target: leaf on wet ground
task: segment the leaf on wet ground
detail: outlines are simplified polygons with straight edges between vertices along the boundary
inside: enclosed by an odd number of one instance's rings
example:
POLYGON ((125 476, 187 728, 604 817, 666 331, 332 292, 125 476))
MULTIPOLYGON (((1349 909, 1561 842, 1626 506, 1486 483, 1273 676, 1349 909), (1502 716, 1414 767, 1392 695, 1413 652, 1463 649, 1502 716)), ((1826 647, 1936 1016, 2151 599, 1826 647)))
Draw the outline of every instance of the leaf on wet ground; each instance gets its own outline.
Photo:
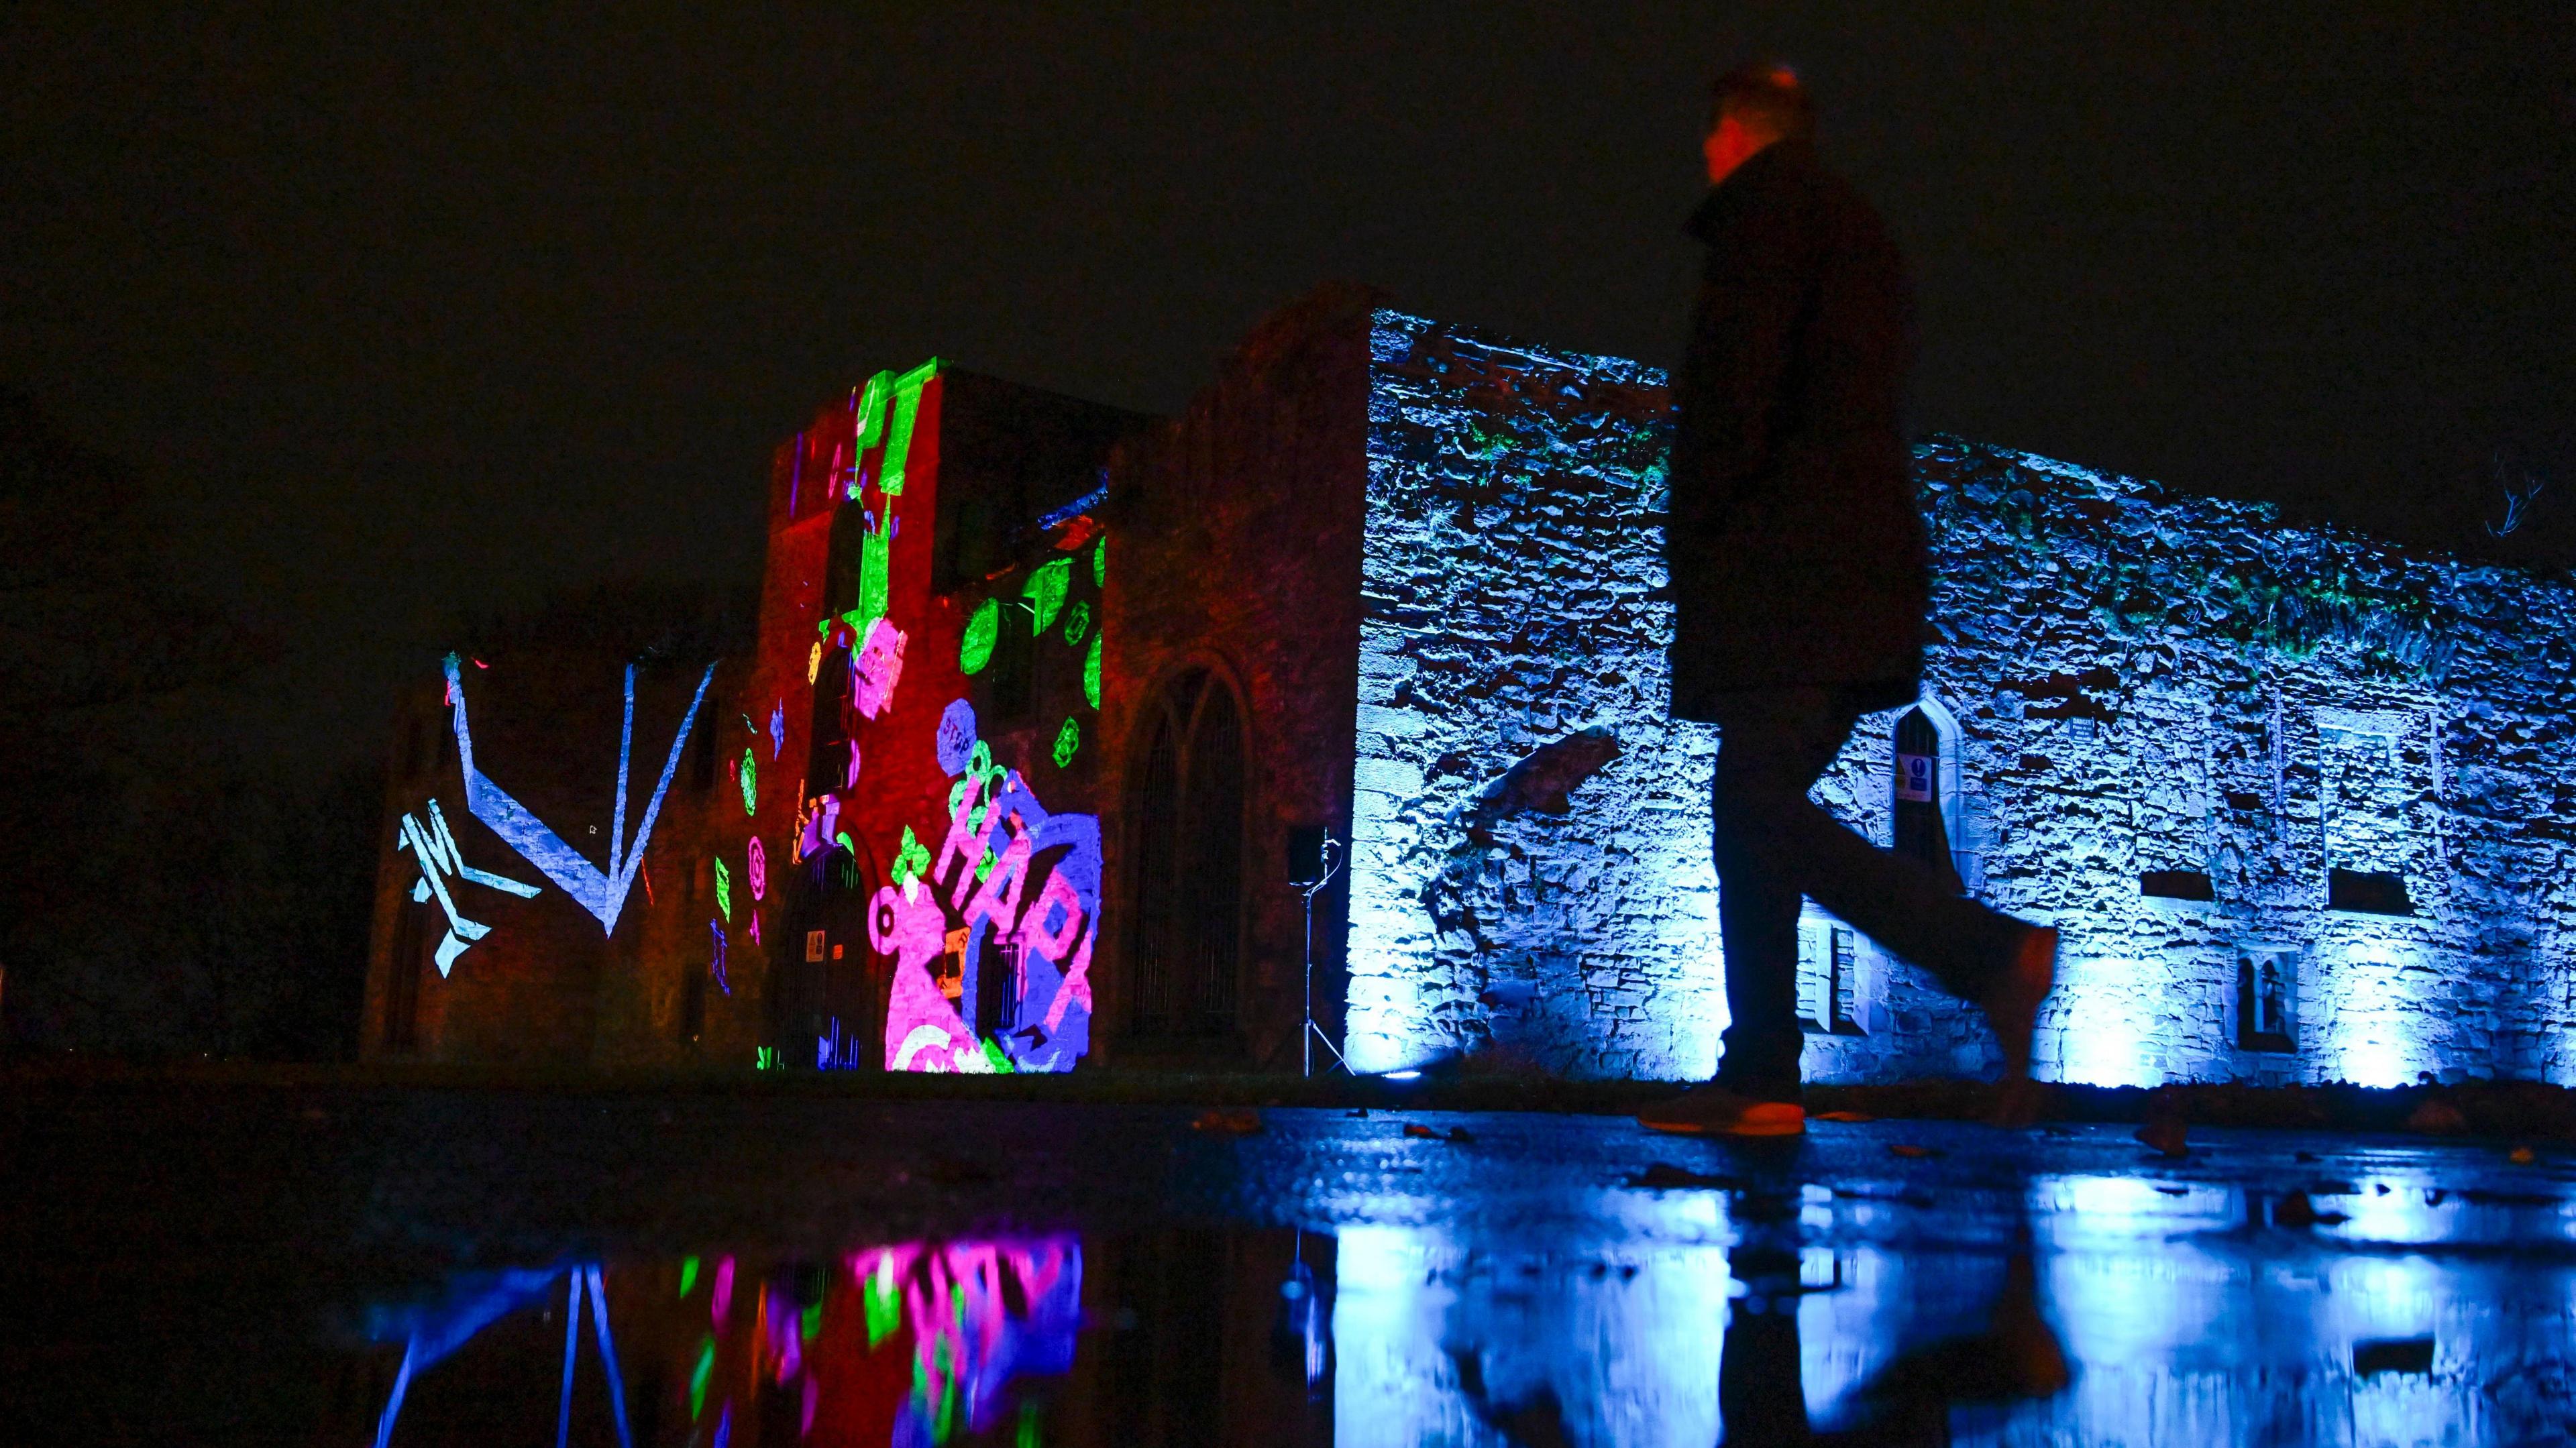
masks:
POLYGON ((1403 1134, 1408 1138, 1435 1140, 1461 1144, 1470 1143, 1476 1138, 1463 1127, 1455 1127, 1445 1132, 1415 1123, 1407 1123, 1403 1134))
POLYGON ((1903 1143, 1890 1143, 1887 1148, 1889 1154, 1908 1159, 1920 1159, 1940 1156, 1944 1154, 1940 1148, 1927 1147, 1903 1143))
POLYGON ((1260 1133, 1264 1128, 1259 1112, 1253 1108, 1229 1109, 1217 1108, 1205 1111, 1192 1121, 1191 1129, 1205 1134, 1239 1136, 1260 1133))
POLYGON ((1877 1119, 1869 1114, 1856 1111, 1838 1110, 1834 1111, 1816 1113, 1815 1120, 1848 1123, 1866 1123, 1877 1119))
POLYGON ((2421 1133, 2452 1135, 2466 1133, 2469 1129, 2467 1118, 2456 1105, 2439 1099, 2424 1100, 2405 1121, 2405 1129, 2421 1133))
POLYGON ((2152 1121, 2134 1132, 2135 1139, 2155 1150, 2167 1158, 2179 1158, 2187 1155, 2185 1124, 2175 1120, 2152 1121))

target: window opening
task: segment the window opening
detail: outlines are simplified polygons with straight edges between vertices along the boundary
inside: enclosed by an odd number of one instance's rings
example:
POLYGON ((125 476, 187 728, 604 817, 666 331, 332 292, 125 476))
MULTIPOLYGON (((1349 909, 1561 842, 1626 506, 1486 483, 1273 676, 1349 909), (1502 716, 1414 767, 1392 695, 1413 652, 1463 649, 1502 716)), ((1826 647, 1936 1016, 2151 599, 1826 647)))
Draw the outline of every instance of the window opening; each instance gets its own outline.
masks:
POLYGON ((1808 1031, 1835 1034, 1863 1034, 1858 1023, 1857 949, 1855 933, 1845 925, 1805 924, 1800 928, 1798 997, 1801 1022, 1808 1031))
POLYGON ((2207 872, 2188 870, 2143 871, 2139 877, 2141 896, 2203 902, 2214 901, 2214 886, 2207 872))
POLYGON ((1943 816, 1944 800, 1939 727, 1919 708, 1908 710, 1895 725, 1893 776, 1894 847, 1896 851, 1946 871, 1954 871, 1943 816))
POLYGON ((2393 872, 2352 870, 2334 866, 2328 872, 2328 908, 2332 910, 2392 916, 2410 916, 2415 913, 2403 877, 2393 872))
POLYGON ((2247 949, 2239 952, 2237 962, 2239 1047, 2246 1050, 2287 1052, 2295 1050, 2295 1009, 2297 990, 2297 953, 2292 950, 2247 949))
POLYGON ((1234 1030, 1242 940, 1243 756, 1240 716, 1226 687, 1204 671, 1177 680, 1156 711, 1138 799, 1137 903, 1132 951, 1131 1024, 1141 1036, 1217 1036, 1234 1030))

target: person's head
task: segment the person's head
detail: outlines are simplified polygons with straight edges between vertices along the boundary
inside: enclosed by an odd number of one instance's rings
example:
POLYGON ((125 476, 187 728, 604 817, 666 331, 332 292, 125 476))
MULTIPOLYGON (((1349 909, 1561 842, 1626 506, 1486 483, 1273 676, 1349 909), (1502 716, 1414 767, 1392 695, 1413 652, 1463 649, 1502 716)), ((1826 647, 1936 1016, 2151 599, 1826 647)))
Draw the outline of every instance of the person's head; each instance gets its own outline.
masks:
POLYGON ((1718 184, 1752 156, 1774 142, 1786 139, 1809 140, 1814 130, 1813 104, 1795 72, 1783 63, 1764 62, 1736 67, 1720 76, 1714 83, 1703 149, 1711 185, 1718 184))

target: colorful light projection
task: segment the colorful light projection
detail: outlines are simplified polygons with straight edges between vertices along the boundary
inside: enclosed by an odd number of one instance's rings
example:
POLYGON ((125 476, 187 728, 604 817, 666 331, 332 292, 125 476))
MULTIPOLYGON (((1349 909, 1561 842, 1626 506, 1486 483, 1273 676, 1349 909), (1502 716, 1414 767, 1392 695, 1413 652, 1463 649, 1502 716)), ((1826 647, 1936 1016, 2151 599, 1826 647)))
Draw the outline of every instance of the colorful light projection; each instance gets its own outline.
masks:
POLYGON ((425 827, 409 812, 402 816, 397 850, 409 849, 416 854, 421 873, 411 892, 415 903, 424 903, 435 895, 449 919, 449 929, 435 952, 435 962, 442 978, 447 977, 456 958, 490 931, 488 925, 465 918, 457 906, 444 877, 453 876, 528 899, 538 895, 541 888, 465 865, 458 845, 434 797, 425 805, 430 823, 425 827))
MULTIPOLYGON (((869 912, 870 944, 896 961, 885 1034, 887 1069, 985 1073, 997 1070, 1066 1070, 1087 1052, 1092 1002, 1088 971, 1097 935, 1102 860, 1096 816, 1048 813, 1018 772, 994 766, 984 742, 975 739, 972 707, 959 699, 944 713, 939 739, 941 765, 956 765, 948 828, 939 852, 919 877, 904 873, 876 893, 869 912), (981 1041, 942 986, 942 979, 980 981, 986 970, 1012 970, 1008 1020, 981 1041)), ((907 828, 906 853, 922 849, 907 828)))
POLYGON ((601 922, 604 933, 612 933, 644 855, 646 845, 717 666, 709 663, 674 737, 664 765, 630 844, 625 842, 634 719, 635 667, 625 670, 623 726, 606 867, 593 864, 488 777, 476 765, 458 656, 452 653, 443 661, 468 810, 601 922))

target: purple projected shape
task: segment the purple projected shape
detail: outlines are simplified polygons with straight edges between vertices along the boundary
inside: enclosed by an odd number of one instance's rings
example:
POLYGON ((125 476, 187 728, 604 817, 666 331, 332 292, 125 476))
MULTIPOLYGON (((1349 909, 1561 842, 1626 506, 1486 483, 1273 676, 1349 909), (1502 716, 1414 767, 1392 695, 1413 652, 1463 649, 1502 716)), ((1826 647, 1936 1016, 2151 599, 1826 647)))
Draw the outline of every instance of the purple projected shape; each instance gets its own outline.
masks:
POLYGON ((620 848, 625 829, 633 731, 635 668, 630 664, 625 671, 623 725, 607 869, 594 865, 476 768, 458 656, 450 653, 444 660, 468 809, 603 924, 603 932, 611 934, 642 860, 645 846, 716 666, 709 664, 672 743, 666 762, 631 843, 620 848))
POLYGON ((422 876, 412 890, 413 901, 425 903, 434 893, 449 919, 449 930, 434 955, 442 979, 450 974, 454 960, 489 931, 489 926, 463 917, 442 877, 449 874, 529 899, 541 892, 538 888, 463 864, 459 847, 435 799, 426 802, 430 824, 425 829, 412 814, 403 815, 396 850, 411 849, 419 860, 422 876))
POLYGON ((954 776, 967 772, 971 761, 971 751, 978 738, 978 725, 974 709, 968 700, 960 697, 947 706, 939 723, 934 741, 936 758, 944 773, 954 776))
POLYGON ((773 743, 773 761, 777 759, 783 750, 785 724, 782 701, 774 703, 772 714, 769 721, 769 733, 773 743))

